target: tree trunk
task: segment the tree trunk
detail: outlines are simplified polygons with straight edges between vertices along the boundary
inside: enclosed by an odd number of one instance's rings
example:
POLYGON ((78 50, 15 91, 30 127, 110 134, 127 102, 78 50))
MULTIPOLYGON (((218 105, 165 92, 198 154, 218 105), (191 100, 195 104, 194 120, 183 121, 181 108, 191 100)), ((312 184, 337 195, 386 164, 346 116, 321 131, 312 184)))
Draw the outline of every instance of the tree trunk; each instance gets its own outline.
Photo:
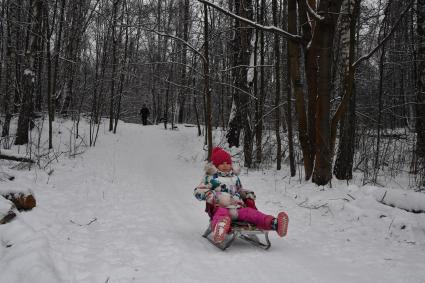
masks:
POLYGON ((43 12, 44 10, 44 17, 43 17, 45 28, 44 34, 44 38, 46 42, 47 66, 47 95, 48 117, 48 133, 49 133, 48 137, 49 149, 53 149, 53 130, 52 125, 54 114, 53 116, 52 97, 52 61, 50 47, 50 42, 51 36, 49 18, 49 1, 43 1, 44 3, 43 12))
POLYGON ((374 163, 373 167, 374 175, 374 180, 376 183, 377 179, 377 175, 380 167, 379 156, 381 144, 381 136, 382 120, 383 96, 384 64, 385 56, 386 52, 385 47, 385 42, 382 46, 382 49, 379 62, 379 78, 378 101, 378 118, 376 127, 377 134, 376 147, 374 163))
POLYGON ((115 120, 113 132, 115 134, 117 130, 118 123, 121 113, 121 105, 125 80, 127 79, 125 75, 130 73, 129 64, 128 52, 129 38, 129 28, 126 24, 130 22, 130 16, 126 6, 127 5, 126 0, 124 0, 122 6, 122 15, 120 35, 120 42, 121 40, 121 36, 125 28, 125 34, 124 53, 121 62, 120 79, 119 83, 118 100, 114 117, 115 120), (126 13, 127 18, 125 21, 124 19, 126 13))
MULTIPOLYGON (((264 75, 265 70, 264 66, 265 62, 265 48, 264 31, 260 31, 260 75, 260 85, 259 96, 256 101, 256 127, 255 132, 256 130, 256 163, 258 164, 262 162, 262 147, 263 125, 263 111, 264 107, 265 87, 265 73, 264 75)), ((264 25, 265 19, 265 12, 266 0, 261 0, 261 10, 260 23, 264 25)))
POLYGON ((337 155, 333 171, 337 179, 342 180, 352 180, 352 175, 354 154, 355 144, 356 122, 355 115, 356 97, 355 89, 353 85, 348 108, 348 110, 345 114, 340 123, 340 139, 338 147, 337 155))
POLYGON ((195 113, 196 120, 198 132, 198 136, 201 136, 202 134, 200 122, 199 115, 195 90, 196 82, 195 78, 191 79, 193 80, 192 87, 193 85, 193 105, 195 113))
POLYGON ((331 141, 330 118, 330 101, 331 81, 332 59, 332 51, 335 28, 337 17, 341 7, 341 0, 338 1, 320 1, 318 11, 327 11, 322 21, 316 23, 316 29, 313 37, 319 36, 318 41, 320 48, 317 54, 319 55, 319 70, 317 96, 316 128, 315 139, 315 163, 313 175, 313 182, 319 185, 325 185, 332 179, 332 164, 331 141))
POLYGON ((332 167, 331 158, 332 160, 330 149, 330 109, 331 73, 332 55, 333 35, 334 29, 332 24, 321 24, 320 35, 321 33, 320 44, 321 48, 319 52, 319 70, 317 106, 316 121, 316 133, 315 142, 316 152, 315 165, 313 175, 313 182, 319 185, 326 185, 331 179, 331 165, 332 167))
POLYGON ((417 3, 417 58, 418 66, 417 85, 416 124, 417 141, 416 146, 416 151, 418 163, 419 172, 419 185, 424 187, 425 183, 425 0, 418 0, 417 3))
MULTIPOLYGON (((3 110, 5 115, 5 119, 3 125, 2 132, 1 136, 6 138, 4 146, 8 147, 7 139, 9 135, 10 127, 10 123, 12 118, 13 108, 12 102, 13 102, 15 98, 16 88, 16 73, 14 69, 16 61, 16 57, 17 35, 18 35, 16 26, 7 24, 6 47, 5 70, 5 79, 8 83, 6 85, 5 90, 5 94, 3 100, 3 110)), ((17 5, 10 5, 10 0, 7 3, 8 8, 7 15, 7 19, 11 22, 16 22, 17 16, 17 5)))
POLYGON ((39 51, 38 41, 35 36, 39 30, 38 23, 41 23, 42 18, 42 14, 40 9, 41 5, 40 4, 42 0, 37 0, 32 3, 28 19, 29 24, 27 46, 25 54, 25 67, 22 79, 23 88, 22 89, 23 93, 21 101, 21 107, 18 120, 18 126, 16 134, 15 145, 22 145, 28 143, 29 140, 28 133, 30 126, 31 118, 33 110, 33 101, 35 90, 35 85, 37 76, 35 72, 36 68, 35 54, 39 51))
POLYGON ((113 4, 112 21, 112 37, 111 35, 112 41, 112 64, 111 81, 110 96, 109 103, 110 101, 109 110, 109 131, 113 131, 114 112, 115 100, 115 76, 117 60, 117 56, 116 52, 118 41, 116 37, 117 16, 118 10, 119 0, 114 0, 113 4))
MULTIPOLYGON (((309 137, 305 102, 304 95, 304 89, 300 72, 299 60, 300 52, 300 46, 292 41, 288 41, 288 60, 290 83, 295 95, 295 105, 298 121, 298 127, 299 139, 303 156, 305 176, 306 180, 310 179, 312 173, 313 165, 311 155, 310 137, 309 137)), ((297 30, 297 21, 296 0, 288 0, 288 32, 296 34, 297 30)))
MULTIPOLYGON (((355 70, 353 65, 355 54, 355 42, 357 26, 356 25, 358 18, 361 0, 354 0, 354 6, 351 15, 349 25, 349 42, 348 63, 346 72, 344 76, 343 83, 344 94, 340 105, 332 121, 332 126, 340 108, 345 107, 341 111, 346 112, 338 115, 343 115, 340 124, 340 140, 336 159, 333 171, 337 179, 342 180, 348 180, 352 179, 353 160, 354 156, 355 138, 356 127, 355 112, 356 106, 354 84, 354 76, 355 70), (349 99, 348 106, 342 106, 348 98, 349 99), (344 110, 348 107, 348 111, 344 110)), ((331 147, 333 149, 335 142, 333 137, 331 147)), ((332 127, 332 135, 334 135, 334 130, 332 127)))
MULTIPOLYGON (((276 149, 276 169, 279 170, 281 169, 282 149, 280 131, 280 103, 281 89, 280 85, 281 75, 280 66, 281 62, 280 53, 280 41, 279 35, 275 34, 274 37, 274 52, 275 64, 274 62, 275 68, 275 102, 274 106, 275 110, 274 109, 275 115, 275 123, 276 149)), ((273 23, 275 27, 279 26, 278 21, 278 13, 277 0, 272 0, 273 19, 273 23)))
MULTIPOLYGON (((167 86, 165 98, 164 118, 164 128, 167 129, 168 118, 169 114, 168 112, 169 108, 169 103, 170 83, 167 83, 167 86)), ((175 66, 171 65, 168 76, 168 80, 166 81, 170 82, 171 80, 174 69, 173 67, 175 66)))
POLYGON ((206 4, 204 4, 204 42, 205 40, 204 49, 204 89, 206 100, 206 120, 207 134, 208 156, 208 161, 212 160, 211 159, 212 147, 212 123, 211 100, 211 91, 209 81, 210 80, 209 75, 209 40, 208 17, 208 8, 206 4))
MULTIPOLYGON (((245 66, 249 65, 250 57, 250 44, 252 29, 248 28, 247 24, 238 20, 235 20, 235 36, 234 41, 235 51, 235 57, 234 62, 235 68, 233 73, 236 89, 234 93, 233 102, 229 123, 229 128, 226 136, 230 147, 234 146, 239 147, 240 142, 239 141, 241 131, 244 130, 244 152, 245 166, 250 167, 252 164, 252 131, 250 123, 249 115, 250 99, 247 93, 250 93, 247 81, 247 69, 245 66)), ((236 14, 247 19, 252 19, 252 0, 235 0, 234 4, 236 14)))
POLYGON ((70 10, 67 19, 70 23, 70 27, 68 33, 66 33, 67 37, 67 42, 65 50, 65 55, 68 60, 66 61, 65 66, 65 81, 63 89, 64 96, 64 100, 62 104, 61 111, 62 114, 67 114, 70 109, 74 111, 73 107, 75 92, 74 88, 75 74, 79 67, 79 57, 81 41, 82 34, 81 33, 83 23, 82 22, 84 18, 83 7, 84 9, 84 1, 72 1, 70 4, 70 10))
MULTIPOLYGON (((187 94, 185 86, 188 84, 186 71, 187 57, 187 46, 184 44, 182 44, 181 59, 182 66, 181 69, 181 78, 180 83, 183 87, 179 91, 179 104, 178 123, 183 123, 185 115, 185 108, 186 98, 187 94)), ((180 7, 180 13, 183 24, 183 29, 182 36, 184 41, 187 42, 189 41, 189 22, 190 18, 189 9, 189 0, 181 0, 180 7)))
POLYGON ((61 3, 59 22, 59 25, 57 33, 55 40, 54 55, 54 66, 53 73, 52 92, 54 97, 53 98, 55 102, 56 103, 52 105, 52 114, 51 118, 53 122, 55 118, 55 116, 54 118, 55 112, 55 108, 57 109, 59 105, 59 100, 60 95, 57 92, 57 82, 59 71, 59 60, 61 48, 62 38, 62 36, 64 21, 65 10, 66 0, 62 0, 61 3))

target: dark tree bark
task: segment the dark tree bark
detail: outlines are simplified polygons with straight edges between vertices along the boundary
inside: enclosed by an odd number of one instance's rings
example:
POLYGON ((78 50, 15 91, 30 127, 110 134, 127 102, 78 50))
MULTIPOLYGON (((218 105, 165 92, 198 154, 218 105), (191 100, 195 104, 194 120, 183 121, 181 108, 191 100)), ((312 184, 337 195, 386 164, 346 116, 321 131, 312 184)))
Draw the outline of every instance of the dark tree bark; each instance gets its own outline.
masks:
MULTIPOLYGON (((382 46, 382 50, 380 55, 379 64, 379 76, 378 99, 378 116, 376 128, 377 137, 376 142, 376 148, 373 168, 374 172, 374 181, 376 182, 377 175, 379 171, 380 165, 379 158, 381 143, 381 133, 383 125, 382 124, 382 120, 383 112, 382 114, 383 102, 383 94, 384 66, 384 62, 386 53, 386 49, 385 42, 382 46)), ((385 26, 384 29, 385 31, 385 26)))
MULTIPOLYGON (((2 133, 1 137, 7 138, 9 135, 10 127, 10 123, 12 118, 13 108, 12 102, 15 100, 16 86, 16 79, 15 64, 17 59, 16 54, 17 40, 18 30, 15 25, 8 24, 6 32, 6 48, 5 69, 5 81, 9 82, 5 85, 5 92, 3 100, 3 110, 5 115, 5 119, 3 123, 2 133)), ((17 22, 17 5, 13 5, 11 0, 6 2, 7 10, 7 19, 11 22, 17 22)), ((6 142, 4 146, 8 146, 6 142)))
POLYGON ((115 134, 117 130, 118 122, 120 118, 121 112, 121 105, 124 87, 124 85, 126 78, 126 74, 129 74, 129 60, 128 56, 129 34, 129 28, 127 25, 130 21, 130 17, 127 6, 126 0, 123 0, 122 5, 121 25, 120 30, 120 34, 119 38, 121 43, 121 36, 125 29, 124 53, 122 56, 120 70, 120 76, 118 92, 118 99, 115 112, 114 119, 114 126, 113 133, 115 134))
POLYGON ((109 131, 113 131, 114 112, 115 102, 115 77, 117 61, 117 51, 118 39, 116 33, 118 12, 118 8, 120 0, 114 0, 113 2, 112 15, 112 33, 111 37, 112 41, 112 62, 111 81, 109 103, 109 131))
MULTIPOLYGON (((188 83, 187 78, 186 66, 187 62, 187 46, 184 44, 182 44, 181 49, 181 64, 180 73, 181 71, 180 79, 180 83, 183 87, 179 89, 179 104, 178 123, 183 123, 185 116, 185 107, 187 92, 185 87, 188 83)), ((187 43, 189 39, 189 26, 190 16, 189 12, 190 12, 189 0, 181 0, 180 7, 180 17, 183 23, 182 38, 187 43)))
MULTIPOLYGON (((265 92, 265 86, 266 88, 265 79, 265 66, 264 68, 265 60, 265 40, 264 31, 259 31, 260 37, 260 85, 259 96, 256 101, 256 109, 255 113, 256 121, 256 126, 255 130, 256 138, 256 163, 258 164, 262 162, 262 149, 263 127, 263 115, 265 92)), ((265 21, 266 11, 266 0, 261 0, 260 17, 259 23, 264 25, 265 21)))
POLYGON ((317 41, 320 48, 317 53, 319 56, 319 73, 317 81, 318 86, 317 91, 317 102, 316 123, 315 150, 316 154, 315 163, 313 174, 313 182, 319 185, 325 185, 332 179, 332 162, 333 156, 331 150, 330 108, 331 75, 332 61, 332 49, 336 23, 342 0, 336 1, 320 1, 318 11, 322 11, 327 12, 324 16, 323 20, 316 23, 315 31, 313 37, 313 42, 315 41, 315 37, 319 37, 317 41))
POLYGON ((201 136, 202 134, 200 120, 199 116, 199 112, 198 108, 197 99, 195 91, 196 82, 195 78, 192 79, 193 93, 193 106, 195 113, 196 121, 198 132, 198 136, 201 136))
MULTIPOLYGON (((234 40, 235 52, 235 57, 234 62, 235 66, 233 75, 236 88, 234 95, 234 107, 231 111, 231 115, 229 123, 229 129, 226 136, 230 147, 239 147, 240 143, 240 134, 243 129, 244 132, 244 152, 245 166, 250 167, 252 164, 252 133, 249 116, 250 97, 246 93, 250 93, 247 81, 247 66, 249 65, 250 57, 250 44, 252 29, 248 28, 248 24, 239 20, 235 20, 235 36, 234 40)), ((247 19, 252 19, 252 0, 236 0, 234 8, 237 15, 247 19)))
MULTIPOLYGON (((274 103, 275 111, 274 109, 275 115, 275 123, 276 149, 276 170, 281 170, 282 150, 280 131, 280 118, 281 120, 280 107, 281 85, 280 83, 281 79, 281 68, 280 45, 280 39, 279 35, 275 34, 274 37, 274 46, 275 68, 275 99, 274 103)), ((273 22, 274 26, 279 26, 278 19, 278 13, 277 0, 272 1, 273 18, 273 22)))
POLYGON ((37 48, 38 52, 35 55, 35 70, 37 77, 35 86, 34 109, 35 111, 40 112, 42 111, 43 93, 43 74, 45 59, 43 55, 42 57, 43 52, 39 52, 44 50, 44 46, 45 42, 44 38, 45 22, 44 17, 45 19, 44 12, 44 0, 40 0, 42 1, 37 1, 36 7, 38 16, 39 17, 35 19, 36 23, 36 36, 35 40, 37 41, 37 48))
POLYGON ((418 165, 419 183, 420 187, 425 185, 425 0, 417 0, 417 61, 418 62, 417 67, 418 72, 417 77, 417 85, 416 124, 417 141, 416 146, 416 150, 418 165))
MULTIPOLYGON (((303 155, 304 168, 306 180, 310 179, 313 168, 312 151, 309 133, 309 126, 307 120, 305 101, 304 96, 305 98, 304 88, 301 77, 299 60, 300 54, 300 46, 292 41, 288 41, 288 61, 290 84, 295 96, 295 105, 298 121, 298 132, 300 144, 303 155)), ((295 34, 297 31, 297 19, 296 0, 288 0, 288 32, 295 34)))
POLYGON ((205 112, 206 118, 207 135, 208 155, 208 161, 212 160, 211 159, 212 147, 212 123, 211 100, 211 93, 209 73, 210 64, 209 59, 209 40, 208 17, 208 8, 206 4, 203 5, 204 11, 204 42, 205 40, 204 47, 204 90, 206 102, 206 114, 205 112))
POLYGON ((30 128, 31 119, 32 115, 36 81, 37 76, 36 73, 36 65, 35 54, 40 51, 39 42, 36 37, 40 29, 39 25, 42 21, 42 0, 36 0, 31 4, 28 19, 29 28, 27 34, 27 44, 25 54, 25 67, 22 79, 22 91, 23 93, 21 101, 21 108, 19 114, 15 143, 17 145, 22 145, 28 143, 29 139, 28 132, 30 128))
POLYGON ((52 61, 50 47, 51 47, 50 43, 51 35, 49 19, 49 1, 43 1, 44 6, 43 7, 44 34, 44 38, 46 43, 47 77, 47 96, 48 118, 48 126, 49 138, 48 136, 49 149, 53 149, 53 128, 52 124, 54 116, 53 112, 52 93, 52 61))
POLYGON ((353 164, 355 143, 356 123, 355 114, 356 98, 356 94, 354 86, 352 88, 352 94, 351 94, 347 112, 342 119, 340 123, 340 140, 339 144, 335 163, 333 171, 337 179, 342 180, 351 180, 352 178, 353 164))
POLYGON ((60 95, 57 92, 58 86, 57 82, 59 73, 59 59, 61 50, 62 42, 62 37, 64 22, 65 8, 66 4, 66 0, 62 0, 61 3, 59 21, 59 25, 56 36, 55 40, 54 53, 54 60, 52 89, 53 97, 55 103, 52 105, 51 114, 51 118, 53 122, 55 118, 55 109, 59 109, 60 102, 59 99, 60 95))

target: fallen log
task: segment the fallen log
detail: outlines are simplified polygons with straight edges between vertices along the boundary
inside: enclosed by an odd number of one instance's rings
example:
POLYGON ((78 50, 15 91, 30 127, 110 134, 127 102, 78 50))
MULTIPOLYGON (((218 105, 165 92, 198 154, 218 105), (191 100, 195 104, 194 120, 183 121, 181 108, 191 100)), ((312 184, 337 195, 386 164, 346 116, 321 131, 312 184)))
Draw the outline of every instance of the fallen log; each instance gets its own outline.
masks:
POLYGON ((16 214, 12 211, 10 210, 5 216, 1 217, 0 218, 0 224, 5 224, 11 221, 12 220, 16 217, 16 214))
POLYGON ((3 197, 13 203, 19 211, 25 210, 24 211, 30 210, 36 206, 36 201, 33 195, 31 194, 27 194, 20 192, 18 193, 14 193, 2 194, 3 197))
POLYGON ((34 163, 34 160, 33 160, 29 158, 16 156, 10 155, 0 154, 0 159, 10 160, 14 161, 23 162, 34 163))
POLYGON ((408 212, 417 213, 425 213, 425 194, 413 191, 406 190, 392 189, 381 189, 374 192, 375 199, 380 203, 388 206, 393 207, 404 210, 408 212))

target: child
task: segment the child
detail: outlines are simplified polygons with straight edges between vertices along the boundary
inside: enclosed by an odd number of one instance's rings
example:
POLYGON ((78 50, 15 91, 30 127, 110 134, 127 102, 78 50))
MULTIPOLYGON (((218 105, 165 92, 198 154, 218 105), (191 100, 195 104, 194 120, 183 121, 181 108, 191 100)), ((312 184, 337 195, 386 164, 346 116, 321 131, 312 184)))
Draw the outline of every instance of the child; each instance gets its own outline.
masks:
POLYGON ((260 229, 277 231, 278 235, 282 237, 287 234, 288 224, 288 215, 284 212, 280 212, 276 218, 270 215, 267 215, 257 210, 254 203, 255 197, 254 193, 243 189, 237 171, 233 168, 230 154, 219 147, 215 147, 212 152, 211 161, 212 164, 207 164, 205 168, 206 174, 203 181, 199 186, 195 188, 194 195, 199 200, 204 200, 213 207, 211 226, 213 230, 213 239, 216 243, 220 243, 224 241, 231 225, 231 220, 236 220, 248 222, 255 225, 260 229))

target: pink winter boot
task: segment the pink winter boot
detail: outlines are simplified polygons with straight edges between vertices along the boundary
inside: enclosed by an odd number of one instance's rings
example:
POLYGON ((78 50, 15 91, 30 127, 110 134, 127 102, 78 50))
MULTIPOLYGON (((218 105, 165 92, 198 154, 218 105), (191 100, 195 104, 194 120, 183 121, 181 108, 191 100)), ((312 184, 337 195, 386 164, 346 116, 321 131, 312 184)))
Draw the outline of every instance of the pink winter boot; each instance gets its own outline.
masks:
POLYGON ((213 235, 213 241, 216 243, 221 243, 224 241, 229 230, 231 225, 231 221, 230 217, 227 216, 218 222, 214 228, 213 235))
POLYGON ((287 214, 284 212, 280 212, 277 217, 277 224, 276 231, 279 236, 282 237, 286 236, 288 228, 289 219, 287 214))

